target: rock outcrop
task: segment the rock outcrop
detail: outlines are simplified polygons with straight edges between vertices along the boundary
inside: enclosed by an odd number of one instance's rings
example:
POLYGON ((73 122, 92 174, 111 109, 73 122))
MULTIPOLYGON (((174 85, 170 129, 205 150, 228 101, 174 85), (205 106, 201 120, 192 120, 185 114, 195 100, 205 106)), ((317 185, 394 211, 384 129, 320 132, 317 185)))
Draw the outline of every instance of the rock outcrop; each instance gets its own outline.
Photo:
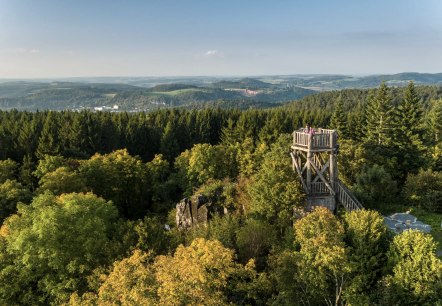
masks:
POLYGON ((182 199, 176 206, 176 224, 179 229, 186 229, 192 227, 193 225, 206 223, 214 214, 226 213, 225 209, 214 204, 205 196, 201 194, 197 194, 192 200, 187 198, 182 199))

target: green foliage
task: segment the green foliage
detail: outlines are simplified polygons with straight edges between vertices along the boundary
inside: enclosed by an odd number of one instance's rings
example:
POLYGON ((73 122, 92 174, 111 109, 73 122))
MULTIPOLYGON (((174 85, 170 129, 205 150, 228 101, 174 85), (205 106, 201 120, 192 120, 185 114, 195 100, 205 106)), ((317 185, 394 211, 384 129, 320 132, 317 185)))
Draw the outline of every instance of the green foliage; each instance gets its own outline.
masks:
POLYGON ((279 138, 278 142, 273 145, 271 151, 265 154, 262 165, 250 183, 248 190, 251 200, 250 212, 264 217, 272 223, 276 222, 281 225, 287 225, 292 218, 293 212, 293 207, 302 205, 303 199, 298 182, 292 170, 289 166, 290 161, 287 148, 287 144, 291 141, 290 135, 283 135, 279 138))
POLYGON ((39 179, 40 179, 45 175, 49 173, 54 171, 60 167, 67 166, 67 160, 62 156, 61 156, 44 155, 41 159, 39 159, 36 169, 33 174, 39 179))
POLYGON ((47 173, 40 179, 39 184, 38 192, 42 193, 47 190, 51 191, 55 195, 59 195, 65 193, 79 192, 83 192, 87 191, 85 180, 78 172, 74 171, 67 167, 59 167, 55 171, 47 173))
POLYGON ((419 220, 431 226, 431 234, 435 241, 438 245, 438 250, 440 250, 442 245, 442 235, 441 218, 441 214, 427 211, 427 210, 423 208, 414 207, 410 209, 410 213, 415 216, 419 220))
POLYGON ((406 182, 404 188, 404 194, 407 199, 413 204, 419 207, 422 207, 430 211, 435 212, 442 213, 442 172, 434 172, 431 170, 422 170, 417 174, 409 174, 406 182))
POLYGON ((296 267, 297 282, 299 287, 306 293, 301 299, 308 303, 315 304, 322 300, 322 303, 339 305, 341 302, 352 271, 352 267, 348 258, 348 253, 344 241, 345 236, 343 224, 326 208, 316 208, 313 212, 309 214, 295 223, 295 237, 300 246, 299 252, 294 252, 297 258, 296 267))
POLYGON ((367 162, 365 155, 365 150, 364 145, 360 143, 353 140, 339 140, 339 148, 338 163, 339 177, 347 186, 351 186, 356 183, 357 175, 362 172, 362 170, 367 162))
POLYGON ((442 99, 438 99, 432 101, 430 110, 427 117, 429 122, 429 128, 431 133, 433 134, 431 138, 436 143, 438 143, 442 141, 442 124, 441 120, 442 116, 442 99))
POLYGON ((68 299, 70 294, 75 291, 83 292, 87 290, 87 277, 92 270, 101 265, 108 264, 115 253, 114 242, 110 239, 118 213, 116 208, 110 203, 92 194, 67 194, 57 197, 49 193, 35 197, 30 206, 18 205, 18 214, 10 217, 5 221, 7 232, 5 239, 6 252, 11 260, 10 264, 2 267, 0 274, 0 301, 7 304, 22 304, 59 303, 68 299), (29 288, 23 293, 22 288, 29 288))
POLYGON ((349 134, 347 119, 347 116, 344 111, 342 97, 339 97, 335 105, 335 109, 331 118, 330 127, 336 130, 337 130, 340 136, 345 139, 348 138, 349 134))
POLYGON ((145 214, 151 208, 148 197, 149 185, 147 174, 147 167, 139 158, 131 156, 127 150, 118 150, 114 152, 106 155, 97 154, 82 163, 77 171, 85 178, 87 187, 91 188, 94 193, 108 200, 111 200, 117 207, 122 215, 131 218, 145 214))
POLYGON ((113 270, 105 279, 98 291, 98 296, 96 301, 98 305, 154 305, 158 303, 156 292, 157 287, 154 272, 152 266, 153 256, 149 253, 145 253, 139 250, 135 250, 131 256, 114 263, 113 270))
POLYGON ((207 198, 211 205, 225 208, 231 211, 235 210, 237 192, 236 187, 237 184, 232 182, 227 178, 222 181, 218 180, 212 180, 210 179, 203 185, 196 190, 193 196, 203 195, 207 198))
POLYGON ((349 261, 352 268, 351 280, 345 292, 345 300, 352 305, 361 305, 370 304, 370 294, 375 291, 378 280, 380 279, 387 260, 386 254, 388 249, 389 241, 389 237, 386 226, 384 224, 384 218, 378 212, 370 210, 357 210, 345 214, 344 219, 346 231, 346 241, 349 248, 349 261))
POLYGON ((166 126, 163 133, 162 138, 161 136, 160 151, 163 153, 167 160, 173 160, 173 158, 179 154, 179 145, 177 139, 177 135, 178 133, 176 124, 175 124, 171 121, 169 121, 166 126))
POLYGON ((17 163, 10 159, 5 159, 7 160, 1 160, 0 163, 0 183, 4 183, 7 179, 12 180, 15 178, 18 165, 17 163))
POLYGON ((253 140, 250 138, 246 138, 240 145, 238 151, 237 157, 239 170, 240 174, 249 177, 255 174, 261 166, 263 159, 265 153, 267 153, 268 149, 267 145, 263 143, 258 144, 256 148, 253 144, 253 140))
POLYGON ((404 179, 407 172, 415 172, 424 164, 425 160, 423 154, 426 148, 423 143, 422 114, 420 102, 414 86, 413 82, 410 82, 404 94, 404 98, 400 103, 393 114, 394 126, 394 145, 397 149, 396 155, 398 156, 400 172, 403 179, 404 179))
POLYGON ((196 238, 189 247, 179 246, 173 256, 161 256, 157 257, 154 264, 155 272, 155 276, 159 286, 158 290, 159 304, 164 305, 202 305, 229 305, 228 293, 237 286, 236 276, 243 274, 248 274, 247 272, 253 268, 250 264, 245 267, 234 262, 234 256, 233 251, 223 247, 221 243, 215 240, 208 240, 196 238))
POLYGON ((371 167, 367 166, 363 167, 362 171, 356 178, 356 182, 354 189, 357 198, 361 200, 364 206, 368 208, 382 208, 393 202, 397 193, 397 184, 385 170, 382 166, 375 164, 371 167))
POLYGON ((303 280, 300 278, 301 274, 301 269, 299 269, 300 258, 299 254, 288 250, 284 250, 281 252, 270 256, 269 260, 270 272, 271 270, 270 278, 274 281, 277 293, 273 298, 271 305, 282 305, 287 306, 308 304, 310 303, 320 305, 322 301, 320 297, 315 296, 313 290, 304 285, 303 280))
POLYGON ((366 109, 366 134, 365 139, 367 142, 371 142, 378 145, 387 145, 391 143, 392 139, 393 126, 392 125, 392 115, 393 109, 391 93, 385 82, 382 82, 375 95, 371 97, 366 109))
POLYGON ((390 247, 389 256, 390 263, 393 268, 392 274, 387 276, 382 282, 383 288, 383 298, 382 302, 386 304, 421 305, 434 305, 442 299, 442 261, 435 255, 436 245, 431 236, 414 230, 408 230, 395 237, 390 247))
POLYGON ((433 146, 432 151, 432 169, 438 171, 442 171, 442 119, 441 121, 442 115, 442 99, 432 101, 430 110, 427 115, 428 127, 429 136, 430 142, 433 146))
POLYGON ((44 123, 38 142, 38 146, 36 150, 36 156, 40 158, 44 157, 46 155, 57 155, 61 152, 60 145, 57 132, 59 128, 59 124, 56 117, 53 112, 49 112, 44 123))
POLYGON ((238 131, 234 125, 235 124, 233 120, 229 118, 227 121, 226 126, 222 128, 221 133, 221 140, 222 144, 227 145, 233 145, 239 142, 240 142, 239 135, 238 131))
POLYGON ((127 221, 128 229, 128 234, 135 237, 131 237, 133 241, 131 249, 135 250, 139 250, 156 254, 163 254, 170 253, 178 245, 174 245, 171 241, 170 232, 165 229, 165 224, 159 219, 161 218, 155 216, 151 217, 146 216, 142 219, 134 221, 127 221))
POLYGON ((153 206, 154 206, 153 210, 157 211, 161 211, 161 205, 168 202, 172 201, 174 193, 174 189, 173 182, 169 182, 170 169, 170 165, 168 161, 164 159, 162 155, 159 154, 154 156, 152 160, 146 164, 150 182, 150 186, 152 197, 153 206))
POLYGON ((233 173, 237 173, 233 160, 234 156, 227 154, 229 149, 221 145, 214 146, 209 144, 197 144, 189 151, 182 152, 175 162, 175 166, 178 171, 179 177, 179 183, 182 189, 185 191, 184 194, 189 196, 194 193, 194 189, 200 186, 210 180, 221 180, 228 177, 233 173), (230 156, 232 158, 225 158, 230 156))
POLYGON ((247 219, 244 225, 238 230, 237 235, 236 242, 239 252, 239 257, 242 262, 246 262, 251 259, 255 259, 257 264, 258 270, 262 269, 265 263, 265 259, 273 245, 277 244, 277 233, 275 227, 263 220, 247 219))
POLYGON ((33 162, 30 154, 26 154, 23 158, 22 164, 20 168, 20 172, 19 176, 22 183, 26 186, 32 190, 34 190, 35 182, 35 178, 33 175, 33 173, 35 166, 33 162))
POLYGON ((238 250, 237 243, 237 233, 241 227, 240 222, 240 218, 231 215, 227 215, 223 216, 215 215, 206 225, 198 226, 194 227, 186 233, 186 240, 189 244, 196 238, 203 238, 209 240, 215 240, 219 241, 227 248, 234 250, 238 250))
POLYGON ((9 180, 9 179, 4 182, 0 184, 0 225, 3 221, 3 220, 12 214, 15 213, 17 204, 20 202, 29 203, 31 199, 31 192, 20 183, 15 180, 9 180))

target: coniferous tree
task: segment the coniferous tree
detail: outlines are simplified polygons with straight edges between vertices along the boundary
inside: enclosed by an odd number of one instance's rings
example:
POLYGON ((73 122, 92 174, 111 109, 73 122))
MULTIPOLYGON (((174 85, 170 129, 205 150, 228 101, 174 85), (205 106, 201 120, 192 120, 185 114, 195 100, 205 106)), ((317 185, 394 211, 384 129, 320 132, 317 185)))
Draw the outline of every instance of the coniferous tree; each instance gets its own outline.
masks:
POLYGON ((69 140, 68 141, 69 145, 67 148, 68 151, 71 152, 79 153, 81 150, 83 146, 85 139, 83 131, 84 128, 82 123, 83 113, 82 113, 75 116, 74 117, 69 128, 70 128, 69 136, 69 140))
POLYGON ((32 154, 36 148, 38 139, 36 136, 40 129, 39 125, 37 121, 34 116, 34 118, 31 122, 23 124, 23 125, 17 137, 19 146, 20 146, 23 151, 24 154, 32 154))
POLYGON ((342 98, 343 97, 339 96, 335 104, 335 109, 331 118, 331 126, 332 128, 337 130, 343 138, 347 138, 349 135, 348 125, 347 120, 347 116, 344 111, 342 98))
POLYGON ((36 156, 41 159, 45 155, 56 155, 60 154, 60 146, 58 138, 58 124, 56 116, 54 112, 48 112, 39 138, 38 146, 36 152, 36 156))
POLYGON ((169 121, 166 126, 163 132, 160 143, 160 149, 161 153, 165 156, 168 161, 172 161, 179 153, 180 150, 176 135, 176 129, 174 123, 175 122, 169 121))
POLYGON ((392 99, 390 92, 390 90, 384 82, 382 82, 375 95, 371 97, 367 106, 365 114, 366 116, 366 127, 365 140, 368 142, 383 146, 391 144, 392 138, 392 114, 393 110, 392 99))
POLYGON ((410 82, 405 92, 404 98, 394 112, 394 137, 393 141, 397 149, 398 159, 400 162, 400 169, 405 177, 406 173, 410 171, 417 171, 423 163, 423 152, 425 149, 422 139, 422 112, 419 105, 420 101, 415 89, 413 82, 410 82))
POLYGON ((431 111, 428 113, 429 131, 428 131, 430 142, 433 146, 432 151, 432 168, 437 171, 442 171, 442 110, 442 99, 433 101, 431 111))
POLYGON ((227 121, 227 126, 223 127, 221 131, 221 142, 224 144, 234 144, 239 141, 239 137, 237 129, 236 129, 234 121, 230 118, 227 121))
POLYGON ((20 168, 20 179, 23 184, 28 188, 33 191, 35 184, 35 177, 32 175, 35 167, 35 164, 33 163, 31 154, 26 154, 23 158, 22 164, 20 168))

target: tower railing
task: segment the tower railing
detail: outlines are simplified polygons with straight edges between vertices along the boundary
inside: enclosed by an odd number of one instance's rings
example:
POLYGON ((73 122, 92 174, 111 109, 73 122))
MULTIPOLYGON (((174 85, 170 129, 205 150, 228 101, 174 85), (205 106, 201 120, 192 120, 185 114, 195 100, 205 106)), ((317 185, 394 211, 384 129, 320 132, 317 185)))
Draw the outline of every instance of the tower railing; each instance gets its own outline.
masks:
POLYGON ((293 146, 304 147, 306 148, 309 147, 312 149, 328 149, 332 148, 332 143, 336 143, 336 138, 334 142, 332 142, 331 137, 337 138, 336 134, 334 130, 322 129, 315 129, 315 134, 308 133, 303 129, 301 129, 293 132, 293 146))
POLYGON ((338 180, 336 186, 337 184, 337 190, 338 201, 349 211, 361 209, 364 207, 362 205, 356 198, 340 180, 338 180))
POLYGON ((312 182, 310 185, 310 193, 313 194, 329 194, 330 192, 330 191, 324 182, 312 182))

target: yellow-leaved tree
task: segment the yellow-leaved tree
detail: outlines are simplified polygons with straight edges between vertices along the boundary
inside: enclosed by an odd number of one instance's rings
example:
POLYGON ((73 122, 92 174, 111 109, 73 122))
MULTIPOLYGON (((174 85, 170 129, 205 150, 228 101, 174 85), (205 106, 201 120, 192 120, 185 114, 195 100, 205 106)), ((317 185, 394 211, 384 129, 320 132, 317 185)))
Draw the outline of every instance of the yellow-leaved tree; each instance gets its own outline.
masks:
POLYGON ((300 244, 301 248, 299 252, 300 258, 299 267, 302 275, 307 276, 306 280, 318 296, 322 296, 327 305, 339 305, 345 288, 348 284, 349 274, 351 270, 348 261, 348 255, 344 241, 344 225, 335 217, 331 211, 323 207, 319 207, 302 219, 295 223, 296 241, 300 244))
POLYGON ((187 247, 180 245, 173 256, 159 256, 155 261, 154 266, 156 279, 158 283, 158 296, 160 305, 228 305, 227 297, 225 293, 233 284, 228 280, 240 278, 249 272, 253 273, 253 261, 244 267, 234 262, 234 255, 233 251, 224 247, 219 241, 197 238, 187 247))

